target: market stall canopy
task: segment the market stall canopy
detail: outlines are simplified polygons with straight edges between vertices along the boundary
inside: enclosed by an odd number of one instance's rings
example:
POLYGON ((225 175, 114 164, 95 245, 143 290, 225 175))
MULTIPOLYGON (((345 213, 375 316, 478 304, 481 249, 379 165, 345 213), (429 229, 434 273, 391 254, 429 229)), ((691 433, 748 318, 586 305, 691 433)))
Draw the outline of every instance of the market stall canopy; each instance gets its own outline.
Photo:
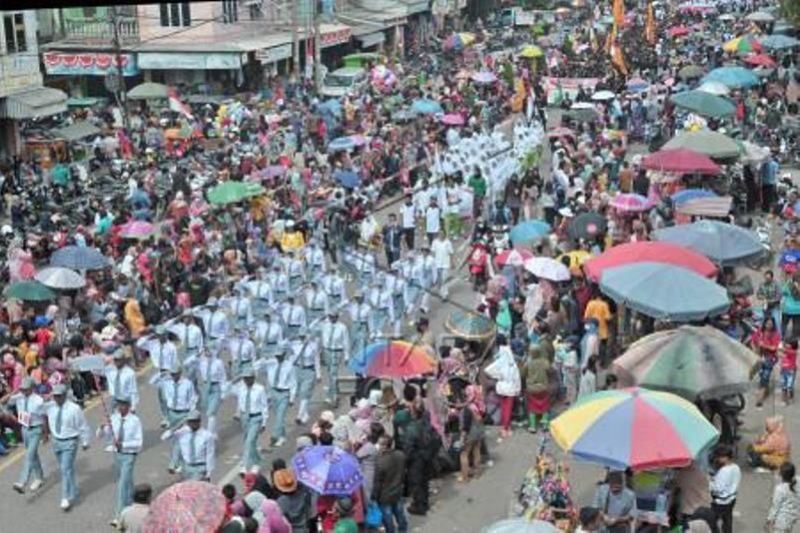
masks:
POLYGON ((736 109, 735 105, 727 99, 704 91, 696 90, 690 90, 673 95, 671 99, 677 107, 686 109, 700 115, 718 118, 734 115, 736 109))
POLYGON ((35 277, 37 281, 50 288, 62 290, 72 290, 81 288, 85 286, 86 282, 85 278, 73 270, 62 267, 46 267, 37 273, 35 277))
POLYGON ((601 291, 619 304, 623 304, 628 308, 655 319, 677 322, 687 322, 701 320, 722 314, 729 308, 730 302, 725 288, 710 280, 688 269, 663 263, 649 262, 640 262, 607 269, 602 272, 599 286, 601 291))
POLYGON ((597 464, 616 470, 632 469, 636 471, 687 466, 717 441, 719 433, 693 404, 673 394, 637 388, 603 391, 579 399, 577 403, 552 421, 549 428, 554 441, 565 451, 578 459, 597 464))
POLYGON ((707 257, 719 265, 730 266, 743 263, 759 257, 765 252, 757 235, 749 230, 730 224, 711 220, 701 220, 691 224, 677 226, 656 230, 653 234, 654 240, 670 242, 689 248, 707 257))
POLYGON ((682 148, 667 149, 652 153, 644 157, 642 161, 643 168, 651 170, 681 174, 690 174, 717 175, 721 172, 721 168, 709 157, 693 150, 682 148))
POLYGON ((717 274, 717 267, 703 255, 681 246, 665 242, 640 241, 642 242, 625 243, 610 248, 601 254, 586 261, 583 266, 587 276, 595 282, 599 281, 605 270, 625 265, 646 262, 663 263, 688 269, 703 277, 712 278, 717 274))
POLYGON ((134 100, 147 100, 164 99, 168 98, 169 89, 170 88, 163 84, 150 82, 145 82, 133 88, 127 92, 127 98, 134 100))
POLYGON ((751 87, 759 84, 759 78, 750 70, 744 67, 732 66, 724 66, 713 70, 702 79, 702 83, 713 81, 721 82, 730 88, 734 88, 738 89, 751 87))
POLYGON ((54 136, 62 138, 68 141, 74 141, 100 134, 102 130, 93 124, 87 121, 78 121, 70 125, 62 128, 54 129, 52 133, 54 136))
POLYGON ((749 387, 751 370, 758 360, 758 356, 746 346, 714 327, 682 326, 676 329, 653 333, 633 343, 624 354, 614 361, 615 374, 619 377, 621 387, 635 386, 675 393, 693 402, 698 398, 717 398, 731 394, 744 393, 749 387))
POLYGON ((21 92, 13 93, 0 100, 0 118, 13 119, 30 119, 49 116, 66 112, 67 108, 67 94, 60 90, 46 87, 41 87, 21 92))
POLYGON ((682 148, 699 152, 713 159, 732 159, 740 156, 740 148, 734 140, 724 134, 710 130, 701 130, 699 131, 684 131, 679 133, 664 145, 663 149, 669 150, 682 148))

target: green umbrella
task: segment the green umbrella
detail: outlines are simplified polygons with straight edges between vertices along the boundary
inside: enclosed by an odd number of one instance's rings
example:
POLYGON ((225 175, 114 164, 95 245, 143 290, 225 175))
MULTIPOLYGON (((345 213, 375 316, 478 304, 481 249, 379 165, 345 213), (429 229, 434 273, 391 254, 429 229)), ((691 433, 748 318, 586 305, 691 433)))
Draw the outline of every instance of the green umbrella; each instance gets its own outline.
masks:
POLYGON ((683 326, 677 329, 653 333, 633 343, 624 354, 614 362, 615 372, 619 377, 621 386, 638 386, 678 394, 691 402, 699 397, 712 398, 746 391, 750 381, 750 371, 758 360, 758 356, 747 347, 715 328, 707 327, 683 326))
POLYGON ((735 105, 727 99, 707 92, 695 90, 675 94, 672 98, 675 105, 701 115, 718 118, 733 115, 735 112, 735 105))
POLYGON ((678 77, 684 80, 698 78, 702 77, 705 71, 701 66, 692 64, 682 67, 678 72, 678 77))
POLYGON ((46 286, 38 281, 20 281, 7 286, 4 292, 6 297, 27 301, 47 301, 56 299, 56 293, 46 286))
POLYGON ((496 331, 494 323, 485 316, 476 312, 466 312, 462 310, 454 310, 447 319, 444 326, 449 332, 459 337, 469 340, 484 340, 494 335, 496 331))
POLYGON ((222 205, 239 202, 246 199, 264 194, 267 191, 261 185, 253 183, 246 183, 234 181, 228 181, 214 187, 208 192, 207 196, 210 203, 217 205, 222 205))
POLYGON ((693 150, 706 155, 714 159, 731 159, 740 156, 740 149, 734 140, 727 136, 721 133, 709 130, 702 130, 694 132, 690 131, 681 132, 663 146, 662 149, 676 149, 681 148, 693 150))

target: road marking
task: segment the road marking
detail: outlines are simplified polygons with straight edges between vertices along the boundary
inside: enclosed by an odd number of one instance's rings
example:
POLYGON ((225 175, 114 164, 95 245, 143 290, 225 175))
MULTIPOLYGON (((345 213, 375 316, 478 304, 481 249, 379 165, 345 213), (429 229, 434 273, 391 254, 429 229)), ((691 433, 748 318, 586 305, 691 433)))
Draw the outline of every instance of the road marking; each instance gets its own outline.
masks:
MULTIPOLYGON (((24 445, 22 445, 11 454, 2 459, 2 463, 0 463, 0 476, 4 472, 11 466, 15 464, 24 457, 25 453, 24 445)), ((93 398, 87 402, 83 410, 85 414, 101 404, 104 392, 100 396, 93 398)), ((143 376, 142 375, 153 366, 149 360, 146 365, 138 371, 136 373, 137 377, 143 376)))

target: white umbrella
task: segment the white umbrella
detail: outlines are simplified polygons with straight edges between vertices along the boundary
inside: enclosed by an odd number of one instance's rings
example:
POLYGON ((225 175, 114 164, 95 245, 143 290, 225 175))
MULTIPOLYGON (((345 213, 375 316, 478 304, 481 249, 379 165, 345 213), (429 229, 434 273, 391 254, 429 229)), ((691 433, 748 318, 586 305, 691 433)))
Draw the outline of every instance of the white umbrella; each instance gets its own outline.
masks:
POLYGON ((726 96, 729 94, 730 90, 726 85, 720 82, 714 81, 709 81, 702 84, 697 90, 719 96, 726 96))
POLYGON ((745 19, 750 21, 759 22, 771 22, 775 20, 774 16, 770 14, 765 12, 757 11, 746 16, 745 19))
POLYGON ((554 281, 565 281, 569 280, 571 276, 569 270, 566 265, 554 259, 546 257, 535 257, 527 260, 524 264, 525 269, 539 278, 554 281))
POLYGON ((602 90, 595 93, 590 98, 595 101, 602 101, 611 100, 615 98, 615 94, 613 92, 606 90, 602 90))
POLYGON ((63 267, 46 267, 37 273, 35 277, 37 281, 50 288, 65 290, 78 289, 86 286, 86 280, 78 273, 73 270, 63 267))
POLYGON ((594 104, 587 102, 577 102, 577 103, 572 104, 571 109, 595 109, 595 108, 594 104))

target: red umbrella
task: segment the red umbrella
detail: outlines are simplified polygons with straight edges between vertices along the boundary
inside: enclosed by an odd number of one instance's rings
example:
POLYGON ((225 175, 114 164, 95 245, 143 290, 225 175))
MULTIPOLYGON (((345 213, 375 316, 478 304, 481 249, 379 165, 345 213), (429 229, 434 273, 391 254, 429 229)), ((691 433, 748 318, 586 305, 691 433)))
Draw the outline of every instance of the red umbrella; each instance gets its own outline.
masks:
POLYGON ((650 262, 663 263, 685 268, 705 277, 712 277, 717 273, 717 268, 707 257, 682 246, 665 242, 656 242, 644 241, 622 244, 611 248, 599 255, 586 261, 583 266, 589 278, 597 282, 605 269, 641 262, 650 262))
POLYGON ((217 531, 221 526, 225 516, 225 499, 218 487, 209 483, 197 481, 187 481, 172 485, 162 492, 153 502, 143 528, 145 533, 175 533, 217 531))
POLYGON ((777 65, 775 61, 769 56, 765 54, 751 54, 744 58, 745 62, 751 65, 761 66, 771 68, 775 68, 777 65))
POLYGON ((495 258, 495 264, 501 268, 507 264, 511 266, 523 266, 524 262, 529 259, 534 257, 533 253, 524 249, 512 248, 514 249, 507 250, 499 254, 495 258))
POLYGON ((679 26, 675 26, 668 29, 667 31, 670 37, 678 37, 687 35, 691 32, 686 26, 680 25, 679 26))
POLYGON ((706 155, 687 149, 680 148, 662 150, 648 155, 642 161, 642 166, 647 169, 665 172, 680 173, 695 173, 709 175, 718 175, 721 171, 720 167, 706 155))

